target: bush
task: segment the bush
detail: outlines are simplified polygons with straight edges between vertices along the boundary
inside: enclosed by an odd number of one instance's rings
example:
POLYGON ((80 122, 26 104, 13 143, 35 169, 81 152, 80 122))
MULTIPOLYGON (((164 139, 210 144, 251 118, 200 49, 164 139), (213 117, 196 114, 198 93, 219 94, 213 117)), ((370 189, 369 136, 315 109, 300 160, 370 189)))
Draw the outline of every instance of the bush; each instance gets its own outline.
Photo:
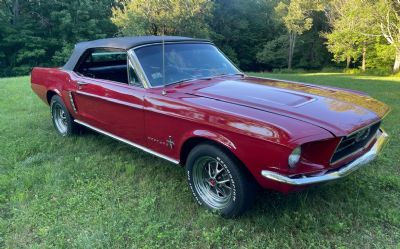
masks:
POLYGON ((351 68, 349 69, 345 69, 344 68, 343 73, 353 75, 371 75, 382 76, 386 76, 391 75, 391 70, 387 68, 378 68, 368 69, 364 72, 359 68, 351 68))
POLYGON ((400 78, 400 72, 397 73, 391 75, 394 77, 399 78, 400 78))
POLYGON ((328 66, 327 67, 323 67, 320 71, 320 72, 331 73, 341 73, 343 72, 343 68, 328 66))
POLYGON ((288 68, 283 69, 275 68, 274 70, 273 68, 273 73, 291 74, 300 73, 305 73, 310 72, 303 69, 286 69, 288 68))
POLYGON ((392 70, 389 68, 375 68, 373 69, 367 69, 366 74, 372 75, 383 76, 387 76, 392 74, 392 70))
POLYGON ((355 68, 346 68, 348 69, 344 69, 343 72, 343 73, 353 75, 357 74, 361 74, 362 73, 361 69, 355 68))

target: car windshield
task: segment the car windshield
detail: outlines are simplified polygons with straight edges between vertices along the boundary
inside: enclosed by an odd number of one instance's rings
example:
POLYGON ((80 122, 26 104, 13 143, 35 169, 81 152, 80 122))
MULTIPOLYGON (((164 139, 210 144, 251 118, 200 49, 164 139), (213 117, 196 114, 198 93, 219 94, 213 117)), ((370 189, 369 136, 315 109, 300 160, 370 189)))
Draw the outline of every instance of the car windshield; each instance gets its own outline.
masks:
POLYGON ((163 80, 163 46, 159 44, 142 47, 135 50, 136 55, 148 79, 151 86, 158 86, 171 84, 184 81, 204 78, 208 78, 220 75, 232 75, 240 73, 236 67, 214 46, 212 44, 204 43, 176 43, 174 44, 166 44, 164 49, 165 53, 164 61, 165 69, 165 80, 163 80))

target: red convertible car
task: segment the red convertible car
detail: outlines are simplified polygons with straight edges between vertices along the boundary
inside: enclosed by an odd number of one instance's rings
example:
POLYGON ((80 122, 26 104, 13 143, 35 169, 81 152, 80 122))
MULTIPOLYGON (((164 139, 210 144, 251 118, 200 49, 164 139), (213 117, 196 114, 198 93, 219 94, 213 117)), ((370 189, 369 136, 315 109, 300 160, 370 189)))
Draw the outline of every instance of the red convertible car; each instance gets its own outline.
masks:
POLYGON ((61 68, 34 68, 31 75, 32 90, 50 107, 52 119, 56 130, 63 136, 68 136, 76 132, 80 126, 84 126, 174 163, 185 166, 189 186, 197 202, 210 209, 217 210, 225 217, 234 217, 243 213, 251 204, 258 187, 285 192, 302 189, 307 186, 342 178, 374 159, 382 147, 388 135, 380 128, 383 117, 389 112, 389 107, 361 92, 294 82, 247 76, 231 63, 212 42, 207 40, 178 37, 143 36, 105 39, 78 43, 67 63, 61 68))

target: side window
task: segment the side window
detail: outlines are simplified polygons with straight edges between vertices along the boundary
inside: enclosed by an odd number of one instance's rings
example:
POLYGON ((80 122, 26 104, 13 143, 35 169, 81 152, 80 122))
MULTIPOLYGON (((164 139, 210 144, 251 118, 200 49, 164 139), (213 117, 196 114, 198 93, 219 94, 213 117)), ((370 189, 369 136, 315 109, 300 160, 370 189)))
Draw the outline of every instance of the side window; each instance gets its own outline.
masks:
POLYGON ((128 84, 127 61, 127 52, 123 50, 111 49, 93 49, 88 51, 84 56, 83 60, 75 71, 87 77, 109 80, 117 82, 122 83, 128 84))
POLYGON ((105 63, 121 62, 126 61, 126 59, 127 53, 122 51, 121 52, 115 51, 116 52, 108 51, 110 52, 104 51, 93 51, 95 52, 91 53, 89 58, 88 58, 91 62, 98 63, 104 62, 105 63))

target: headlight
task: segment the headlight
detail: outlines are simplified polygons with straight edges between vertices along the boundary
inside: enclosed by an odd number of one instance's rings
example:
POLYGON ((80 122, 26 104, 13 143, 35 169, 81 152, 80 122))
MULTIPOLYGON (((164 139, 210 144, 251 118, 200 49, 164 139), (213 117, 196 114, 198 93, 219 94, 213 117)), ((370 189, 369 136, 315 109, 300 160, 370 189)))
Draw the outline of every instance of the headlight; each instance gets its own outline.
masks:
POLYGON ((297 163, 299 162, 301 154, 301 147, 299 146, 296 148, 295 148, 289 156, 288 160, 288 164, 290 168, 295 168, 297 163))

